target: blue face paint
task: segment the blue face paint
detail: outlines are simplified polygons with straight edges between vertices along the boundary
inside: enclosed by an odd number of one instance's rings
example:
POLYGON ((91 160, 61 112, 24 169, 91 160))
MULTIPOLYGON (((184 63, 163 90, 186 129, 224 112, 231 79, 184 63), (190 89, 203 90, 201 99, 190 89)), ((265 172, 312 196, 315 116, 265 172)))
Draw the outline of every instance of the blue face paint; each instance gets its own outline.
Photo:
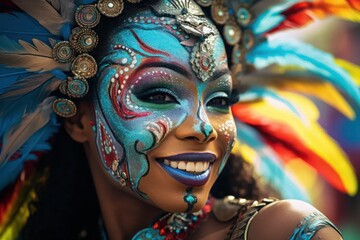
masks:
MULTIPOLYGON (((96 140, 101 159, 106 170, 123 185, 129 186, 139 195, 146 199, 148 192, 139 190, 140 180, 149 173, 149 160, 147 154, 158 147, 167 137, 171 133, 188 119, 193 119, 193 131, 200 134, 205 142, 210 138, 214 138, 215 131, 219 133, 219 147, 218 159, 221 163, 217 174, 222 170, 233 144, 235 128, 227 102, 231 91, 231 79, 227 65, 225 52, 223 44, 219 36, 215 34, 213 58, 215 62, 222 63, 216 65, 205 81, 194 72, 191 62, 192 48, 183 42, 192 37, 182 30, 177 29, 174 19, 150 17, 146 11, 144 17, 136 16, 128 18, 126 23, 111 36, 103 58, 100 63, 100 73, 94 101, 96 120, 96 140)), ((187 203, 193 203, 189 194, 187 203)))

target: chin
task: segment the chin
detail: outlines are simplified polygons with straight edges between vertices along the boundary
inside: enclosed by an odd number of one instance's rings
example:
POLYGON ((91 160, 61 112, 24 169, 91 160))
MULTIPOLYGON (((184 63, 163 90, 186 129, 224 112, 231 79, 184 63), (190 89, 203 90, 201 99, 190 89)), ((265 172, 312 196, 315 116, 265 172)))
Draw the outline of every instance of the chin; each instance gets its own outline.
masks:
POLYGON ((194 212, 198 211, 202 209, 206 203, 208 198, 209 193, 204 193, 200 194, 194 194, 196 197, 197 201, 189 211, 188 208, 188 204, 183 200, 184 196, 177 196, 177 194, 172 195, 174 196, 168 195, 167 194, 167 199, 164 201, 157 199, 153 199, 151 200, 152 204, 161 209, 167 212, 179 212, 177 213, 184 212, 194 212))

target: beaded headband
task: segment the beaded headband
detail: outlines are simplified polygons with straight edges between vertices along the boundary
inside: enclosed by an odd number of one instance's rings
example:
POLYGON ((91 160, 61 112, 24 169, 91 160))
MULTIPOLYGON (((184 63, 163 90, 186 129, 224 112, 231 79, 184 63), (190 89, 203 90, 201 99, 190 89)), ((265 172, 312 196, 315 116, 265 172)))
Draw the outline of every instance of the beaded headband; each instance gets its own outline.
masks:
MULTIPOLYGON (((237 4, 229 10, 224 1, 200 0, 196 1, 200 6, 196 4, 191 0, 175 0, 171 1, 159 1, 151 7, 159 14, 165 14, 174 16, 178 25, 185 31, 190 34, 204 39, 195 45, 192 53, 191 62, 194 71, 203 82, 212 75, 215 65, 212 53, 212 44, 214 40, 215 29, 205 20, 201 7, 210 7, 211 15, 216 24, 223 25, 223 37, 226 43, 233 48, 231 56, 232 70, 234 75, 244 70, 245 62, 245 52, 253 47, 255 40, 254 36, 250 30, 246 28, 252 20, 252 15, 249 9, 251 4, 237 4)), ((96 75, 97 71, 97 64, 95 60, 89 53, 96 48, 99 41, 97 33, 93 30, 99 23, 102 16, 111 17, 118 17, 124 10, 124 2, 121 0, 101 0, 96 3, 77 6, 75 13, 75 21, 77 26, 71 30, 71 34, 68 41, 60 41, 52 48, 52 55, 54 59, 60 63, 70 63, 73 76, 69 77, 59 85, 60 92, 70 98, 81 98, 85 96, 89 89, 88 79, 96 75)), ((73 101, 67 98, 59 98, 53 101, 53 109, 59 116, 66 117, 73 117, 76 113, 76 106, 73 101)), ((138 3, 142 0, 127 0, 131 3, 138 3)))

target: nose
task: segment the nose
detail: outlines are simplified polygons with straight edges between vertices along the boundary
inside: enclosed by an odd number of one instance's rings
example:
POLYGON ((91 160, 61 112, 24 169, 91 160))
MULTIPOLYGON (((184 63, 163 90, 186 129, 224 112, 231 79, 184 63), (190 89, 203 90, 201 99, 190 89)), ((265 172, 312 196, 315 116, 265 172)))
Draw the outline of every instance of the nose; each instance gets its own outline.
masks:
POLYGON ((189 114, 181 124, 177 128, 175 133, 177 138, 184 140, 193 140, 202 143, 209 142, 215 140, 218 136, 217 132, 212 125, 205 111, 201 105, 196 114, 189 114))

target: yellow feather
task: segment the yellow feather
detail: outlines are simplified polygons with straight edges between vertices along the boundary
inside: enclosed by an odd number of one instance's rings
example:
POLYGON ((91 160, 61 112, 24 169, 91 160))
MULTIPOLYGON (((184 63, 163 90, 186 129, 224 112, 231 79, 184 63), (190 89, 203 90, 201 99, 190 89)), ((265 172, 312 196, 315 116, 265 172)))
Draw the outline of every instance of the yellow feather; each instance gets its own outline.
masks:
POLYGON ((293 113, 289 111, 285 111, 282 107, 277 106, 268 101, 260 101, 253 104, 252 110, 272 121, 279 122, 291 128, 300 139, 304 142, 305 146, 318 155, 336 172, 337 172, 349 195, 353 195, 356 194, 358 186, 354 170, 349 160, 346 155, 338 145, 324 130, 317 122, 319 116, 316 106, 309 100, 302 96, 292 93, 286 93, 286 97, 301 113, 308 120, 308 124, 306 124, 293 113))
POLYGON ((352 77, 356 84, 360 87, 360 67, 354 64, 342 59, 336 59, 336 63, 347 71, 352 77))

